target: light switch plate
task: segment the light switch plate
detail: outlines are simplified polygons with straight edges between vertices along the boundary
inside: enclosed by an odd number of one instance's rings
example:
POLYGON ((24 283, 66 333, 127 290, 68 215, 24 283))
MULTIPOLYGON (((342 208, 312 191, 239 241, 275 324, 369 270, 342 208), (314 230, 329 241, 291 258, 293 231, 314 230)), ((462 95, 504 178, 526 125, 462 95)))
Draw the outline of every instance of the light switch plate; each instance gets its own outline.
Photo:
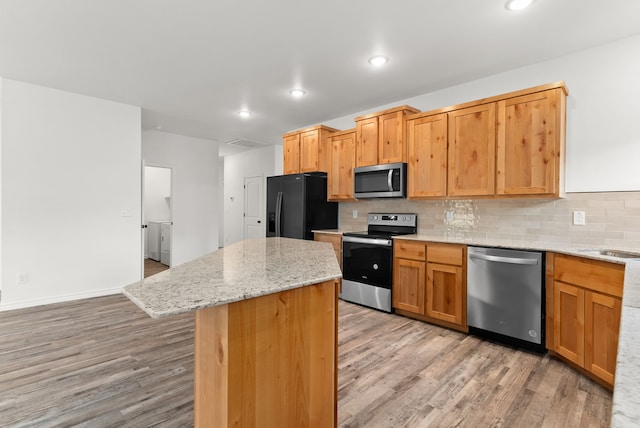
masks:
POLYGON ((358 218, 358 210, 356 209, 354 209, 352 214, 353 216, 353 218, 358 218))
POLYGON ((574 211, 573 214, 573 225, 575 225, 582 226, 586 224, 586 219, 585 212, 583 211, 574 211))

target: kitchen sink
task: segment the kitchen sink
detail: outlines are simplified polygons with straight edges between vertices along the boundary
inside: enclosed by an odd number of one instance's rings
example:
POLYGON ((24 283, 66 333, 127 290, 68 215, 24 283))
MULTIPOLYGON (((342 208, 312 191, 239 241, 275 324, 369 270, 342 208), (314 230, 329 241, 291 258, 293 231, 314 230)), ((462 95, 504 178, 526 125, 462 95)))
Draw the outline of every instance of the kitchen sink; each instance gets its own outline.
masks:
POLYGON ((595 254, 604 256, 620 258, 629 259, 636 259, 636 258, 640 259, 640 253, 618 250, 614 250, 604 249, 598 250, 588 249, 583 250, 579 250, 580 252, 585 253, 595 254))

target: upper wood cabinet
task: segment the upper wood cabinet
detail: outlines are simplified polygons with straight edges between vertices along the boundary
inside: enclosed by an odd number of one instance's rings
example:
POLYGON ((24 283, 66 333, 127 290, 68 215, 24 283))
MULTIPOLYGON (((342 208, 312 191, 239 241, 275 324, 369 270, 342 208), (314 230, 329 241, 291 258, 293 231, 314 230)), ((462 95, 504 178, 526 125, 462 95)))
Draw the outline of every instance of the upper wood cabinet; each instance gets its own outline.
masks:
POLYGON ((449 145, 448 154, 448 195, 453 196, 492 196, 495 191, 495 103, 490 103, 457 110, 449 113, 448 136, 449 145))
POLYGON ((407 198, 443 197, 447 195, 447 126, 448 118, 447 114, 440 114, 408 120, 408 149, 407 198))
POLYGON ((564 175, 566 104, 567 91, 564 82, 558 82, 408 116, 408 160, 407 197, 411 199, 478 197, 564 197, 564 175))
POLYGON ((562 196, 564 192, 562 179, 563 175, 566 102, 566 93, 563 87, 506 99, 497 103, 497 156, 496 175, 497 185, 496 194, 500 196, 521 195, 537 195, 562 196))
POLYGON ((329 156, 328 139, 329 135, 338 130, 322 125, 304 129, 285 134, 283 136, 283 145, 284 159, 283 170, 284 174, 290 174, 308 172, 328 172, 329 164, 329 156))
POLYGON ((355 147, 356 131, 353 129, 345 131, 333 133, 329 138, 329 151, 330 153, 327 188, 328 192, 327 198, 331 201, 343 201, 354 200, 354 180, 355 154, 355 147))
POLYGON ((356 124, 356 167, 375 165, 407 161, 406 120, 407 115, 419 112, 419 110, 407 105, 355 118, 356 124))
POLYGON ((299 132, 294 134, 290 134, 283 136, 283 151, 284 155, 283 172, 285 174, 300 173, 300 136, 299 132))

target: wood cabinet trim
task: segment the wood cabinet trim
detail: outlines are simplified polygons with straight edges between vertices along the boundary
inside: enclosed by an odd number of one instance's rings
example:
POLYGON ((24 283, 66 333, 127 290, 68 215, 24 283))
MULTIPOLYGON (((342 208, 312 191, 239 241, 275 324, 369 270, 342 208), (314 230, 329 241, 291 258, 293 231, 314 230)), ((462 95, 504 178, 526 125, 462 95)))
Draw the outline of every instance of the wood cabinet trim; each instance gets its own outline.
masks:
POLYGON ((331 132, 328 137, 331 138, 337 137, 341 137, 347 135, 351 133, 355 133, 356 132, 356 128, 350 128, 352 129, 343 130, 339 131, 331 132))
POLYGON ((568 90, 564 80, 551 83, 545 84, 511 92, 505 93, 498 95, 479 99, 472 101, 436 109, 422 112, 410 115, 407 119, 411 120, 437 114, 445 113, 464 108, 473 107, 477 105, 491 103, 524 95, 560 88, 566 97, 568 94, 568 90))
POLYGON ((359 116, 354 119, 356 122, 369 119, 383 115, 395 113, 404 111, 408 114, 415 114, 420 112, 420 110, 414 107, 407 105, 404 105, 396 107, 377 112, 359 116))
POLYGON ((329 132, 339 132, 340 130, 323 125, 315 125, 317 126, 313 126, 293 131, 288 132, 282 135, 283 138, 294 135, 306 132, 317 130, 321 130, 329 132))

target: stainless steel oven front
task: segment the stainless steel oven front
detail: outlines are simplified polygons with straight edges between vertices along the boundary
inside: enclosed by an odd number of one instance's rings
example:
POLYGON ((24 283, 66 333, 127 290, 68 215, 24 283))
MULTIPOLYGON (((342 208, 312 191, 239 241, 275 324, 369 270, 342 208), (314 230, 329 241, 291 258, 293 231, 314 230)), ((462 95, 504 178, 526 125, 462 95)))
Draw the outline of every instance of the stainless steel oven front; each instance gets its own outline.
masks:
POLYGON ((343 273, 342 290, 340 295, 341 299, 361 304, 388 312, 392 311, 391 291, 393 258, 392 247, 392 240, 379 237, 351 236, 344 235, 343 240, 343 273))

